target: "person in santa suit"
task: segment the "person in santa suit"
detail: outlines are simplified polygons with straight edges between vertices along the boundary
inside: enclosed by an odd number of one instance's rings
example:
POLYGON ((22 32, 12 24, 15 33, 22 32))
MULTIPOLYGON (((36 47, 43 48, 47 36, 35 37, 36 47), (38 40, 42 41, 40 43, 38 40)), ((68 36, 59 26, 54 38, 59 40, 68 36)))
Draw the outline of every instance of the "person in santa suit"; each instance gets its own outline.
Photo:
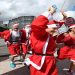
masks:
POLYGON ((22 57, 25 58, 26 51, 26 47, 25 43, 26 39, 26 32, 24 30, 20 30, 19 27, 19 23, 16 23, 12 25, 12 29, 3 31, 4 32, 0 32, 0 37, 4 38, 5 42, 7 45, 9 52, 11 56, 10 55, 11 64, 10 62, 10 67, 14 68, 15 66, 16 68, 16 64, 14 62, 14 58, 19 55, 20 55, 24 56, 22 57), (23 55, 23 53, 24 53, 24 54, 23 55))
POLYGON ((61 60, 65 59, 69 59, 72 63, 71 64, 68 72, 72 74, 73 75, 75 75, 75 23, 69 25, 69 30, 67 35, 62 35, 57 39, 59 39, 61 40, 57 42, 64 43, 64 46, 60 48, 60 51, 58 53, 58 59, 62 59, 61 60), (61 37, 63 38, 60 38, 61 37))
POLYGON ((27 53, 33 54, 32 53, 32 51, 30 45, 30 40, 29 40, 31 32, 31 25, 30 24, 26 24, 24 28, 23 28, 26 32, 26 36, 27 42, 26 40, 27 49, 27 53))
POLYGON ((55 11, 56 9, 53 7, 51 7, 50 11, 46 12, 35 18, 31 24, 31 30, 32 30, 30 38, 32 50, 33 52, 33 54, 26 59, 25 59, 24 63, 29 66, 30 70, 30 75, 58 75, 58 70, 56 66, 56 61, 54 55, 55 50, 56 46, 55 41, 53 36, 56 31, 57 31, 57 27, 54 21, 52 20, 51 19, 52 19, 52 15, 55 11), (49 21, 50 20, 50 23, 49 21))
POLYGON ((24 28, 24 29, 26 32, 26 36, 27 38, 30 37, 31 27, 31 25, 30 24, 26 24, 24 28))

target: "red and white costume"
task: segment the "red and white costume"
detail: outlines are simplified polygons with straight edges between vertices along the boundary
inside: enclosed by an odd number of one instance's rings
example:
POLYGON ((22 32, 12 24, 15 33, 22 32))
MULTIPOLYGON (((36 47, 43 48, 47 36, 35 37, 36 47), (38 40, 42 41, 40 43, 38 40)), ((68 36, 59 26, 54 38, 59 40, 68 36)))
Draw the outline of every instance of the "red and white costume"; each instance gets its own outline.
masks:
POLYGON ((6 30, 2 32, 0 32, 0 37, 4 38, 5 42, 8 43, 9 41, 10 45, 7 45, 8 47, 9 52, 11 55, 20 54, 20 47, 25 54, 26 54, 26 43, 25 45, 26 39, 26 34, 24 30, 20 30, 17 32, 16 32, 12 30, 6 30), (18 41, 16 40, 18 39, 14 40, 18 42, 12 43, 14 42, 10 42, 12 41, 11 37, 13 36, 11 35, 15 35, 12 37, 17 36, 18 36, 20 40, 18 41))
POLYGON ((55 51, 56 45, 55 42, 53 38, 51 35, 49 36, 48 33, 45 30, 47 28, 47 24, 48 24, 50 18, 51 19, 51 14, 49 12, 47 12, 37 17, 35 20, 32 22, 31 27, 32 28, 32 32, 30 37, 31 45, 33 51, 33 55, 31 55, 30 57, 25 60, 25 63, 30 66, 30 75, 58 75, 58 71, 56 67, 56 60, 55 60, 55 57, 53 55, 55 51), (50 54, 50 56, 47 56, 46 54, 50 54), (45 55, 42 55, 42 54, 45 54, 45 55), (41 54, 40 56, 39 54, 41 54))
MULTIPOLYGON (((60 43, 64 43, 66 45, 64 47, 60 48, 58 55, 58 58, 62 60, 63 59, 67 59, 65 58, 72 60, 70 61, 75 61, 75 38, 73 37, 69 34, 65 37, 64 34, 61 34, 58 38, 57 42, 60 43)), ((71 25, 70 28, 72 27, 71 25)))

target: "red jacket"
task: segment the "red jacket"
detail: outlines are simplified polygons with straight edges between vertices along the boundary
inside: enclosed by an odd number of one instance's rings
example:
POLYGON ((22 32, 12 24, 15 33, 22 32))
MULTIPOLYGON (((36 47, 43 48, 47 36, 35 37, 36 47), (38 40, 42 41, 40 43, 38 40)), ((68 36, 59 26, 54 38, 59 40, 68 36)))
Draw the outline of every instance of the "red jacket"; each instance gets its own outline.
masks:
MULTIPOLYGON (((4 38, 5 41, 9 41, 9 40, 11 36, 11 30, 6 30, 2 32, 0 32, 0 37, 4 38)), ((25 43, 26 41, 26 32, 24 30, 20 30, 21 36, 21 43, 25 43)))

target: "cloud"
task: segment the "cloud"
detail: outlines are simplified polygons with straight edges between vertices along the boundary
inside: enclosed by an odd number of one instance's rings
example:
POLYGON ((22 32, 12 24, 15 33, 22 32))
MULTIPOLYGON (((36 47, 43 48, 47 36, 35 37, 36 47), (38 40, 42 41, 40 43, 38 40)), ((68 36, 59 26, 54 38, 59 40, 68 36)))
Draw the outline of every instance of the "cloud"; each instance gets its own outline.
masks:
POLYGON ((71 10, 71 6, 72 8, 75 4, 75 1, 74 3, 75 0, 60 0, 61 1, 57 0, 0 0, 0 20, 4 20, 3 21, 7 20, 20 16, 31 15, 36 16, 45 11, 47 11, 49 6, 53 4, 56 4, 58 8, 57 12, 58 11, 60 11, 63 5, 63 10, 67 10, 68 9, 69 11, 69 7, 71 10))
MULTIPOLYGON (((62 12, 58 12, 53 15, 53 19, 59 21, 63 19, 63 17, 61 13, 62 12)), ((68 17, 73 17, 75 20, 75 11, 67 11, 65 12, 67 16, 68 17)))

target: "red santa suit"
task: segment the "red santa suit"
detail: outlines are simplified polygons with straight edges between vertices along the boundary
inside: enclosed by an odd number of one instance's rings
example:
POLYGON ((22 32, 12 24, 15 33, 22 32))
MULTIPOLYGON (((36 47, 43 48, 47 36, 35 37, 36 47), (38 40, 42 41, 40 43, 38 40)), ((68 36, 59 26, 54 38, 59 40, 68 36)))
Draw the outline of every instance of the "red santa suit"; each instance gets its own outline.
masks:
POLYGON ((24 29, 26 31, 26 35, 27 41, 26 40, 27 48, 27 52, 29 53, 33 52, 31 50, 30 44, 30 40, 29 37, 30 39, 31 29, 31 25, 29 24, 27 24, 24 29))
POLYGON ((31 46, 33 51, 33 55, 32 55, 28 58, 25 60, 25 63, 30 66, 30 75, 58 75, 58 71, 56 67, 56 61, 54 56, 53 55, 55 51, 56 45, 54 39, 51 35, 49 36, 47 32, 45 30, 47 27, 47 25, 49 21, 49 16, 48 18, 49 14, 51 18, 51 14, 48 12, 47 11, 45 16, 45 13, 39 16, 33 21, 31 25, 32 31, 30 38, 31 42, 31 46))
POLYGON ((9 41, 10 45, 7 45, 8 47, 9 52, 11 55, 20 54, 20 50, 21 48, 22 52, 26 53, 26 44, 25 46, 26 38, 26 34, 24 30, 20 30, 17 32, 16 32, 12 30, 6 30, 2 32, 0 32, 0 37, 4 38, 5 42, 8 43, 9 41), (15 36, 16 37, 17 37, 15 41, 13 40, 15 36))
POLYGON ((71 61, 75 61, 75 38, 69 35, 69 34, 65 37, 63 34, 59 36, 58 41, 59 39, 58 43, 64 43, 66 45, 64 47, 60 48, 60 50, 58 54, 58 58, 62 60, 62 59, 66 59, 67 58, 71 60, 71 61))

